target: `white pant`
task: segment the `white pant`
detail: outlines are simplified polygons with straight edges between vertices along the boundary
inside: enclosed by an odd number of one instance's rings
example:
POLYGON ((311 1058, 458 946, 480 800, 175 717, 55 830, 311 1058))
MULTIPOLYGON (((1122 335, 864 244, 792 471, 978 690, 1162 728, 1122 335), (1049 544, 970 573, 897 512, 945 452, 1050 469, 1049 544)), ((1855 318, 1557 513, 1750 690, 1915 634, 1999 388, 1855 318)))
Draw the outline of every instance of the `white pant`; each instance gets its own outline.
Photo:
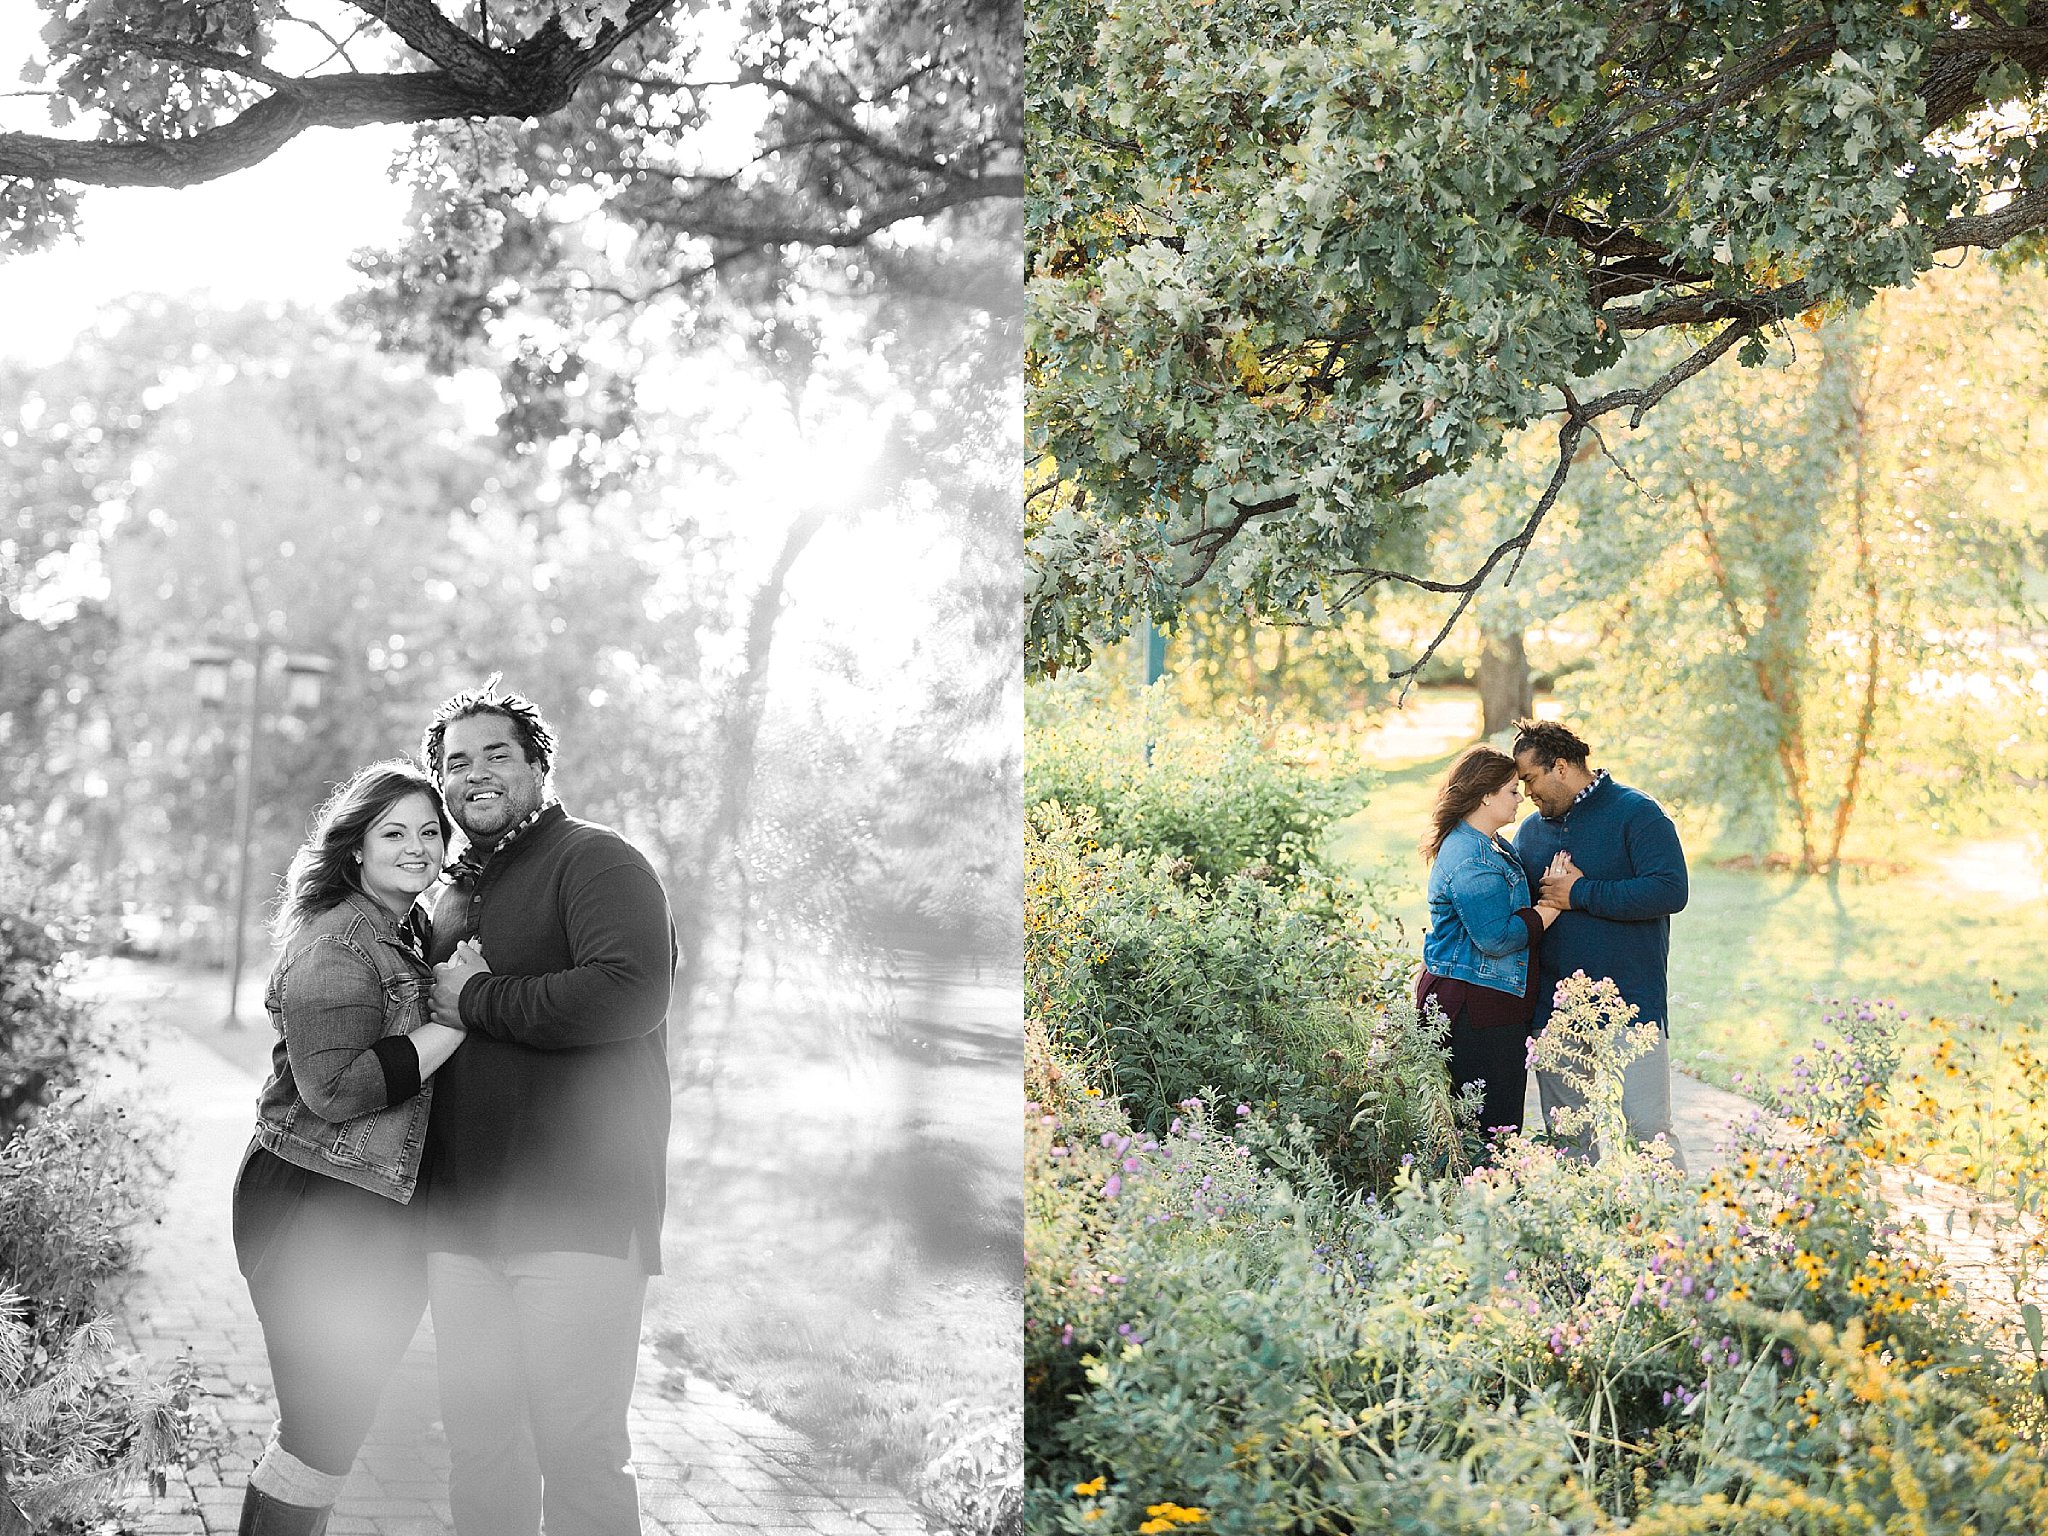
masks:
POLYGON ((429 1281, 444 1420, 451 1460, 449 1501, 459 1536, 534 1536, 544 1520, 548 1536, 637 1536, 640 1524, 627 1421, 634 1382, 647 1277, 636 1257, 622 1259, 574 1252, 529 1253, 488 1258, 438 1251, 429 1254, 429 1281))

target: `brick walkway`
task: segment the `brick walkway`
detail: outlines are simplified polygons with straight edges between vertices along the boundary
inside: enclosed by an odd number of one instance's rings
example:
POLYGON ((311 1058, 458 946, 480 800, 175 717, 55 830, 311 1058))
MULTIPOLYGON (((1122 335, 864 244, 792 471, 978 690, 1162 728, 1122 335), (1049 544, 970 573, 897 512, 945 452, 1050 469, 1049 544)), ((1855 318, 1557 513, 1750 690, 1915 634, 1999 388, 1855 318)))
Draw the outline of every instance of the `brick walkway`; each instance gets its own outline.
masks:
MULTIPOLYGON (((164 1497, 130 1500, 126 1524, 144 1536, 204 1536, 235 1531, 245 1480, 275 1416, 261 1336, 231 1246, 229 1194, 252 1124, 257 1080, 173 1028, 152 1031, 146 1067, 138 1078, 115 1085, 175 1115, 174 1172, 163 1220, 145 1238, 140 1264, 116 1299, 118 1327, 152 1363, 191 1353, 200 1369, 199 1417, 212 1433, 164 1497)), ((705 1380, 685 1377, 643 1348, 631 1425, 646 1531, 671 1536, 717 1529, 771 1536, 867 1536, 876 1532, 926 1533, 931 1527, 899 1493, 822 1462, 806 1439, 705 1380)), ((329 1525, 332 1536, 423 1536, 448 1530, 447 1456, 438 1421, 430 1323, 425 1323, 385 1394, 380 1415, 329 1525)), ((141 1011, 136 1003, 109 996, 108 1006, 141 1011)))

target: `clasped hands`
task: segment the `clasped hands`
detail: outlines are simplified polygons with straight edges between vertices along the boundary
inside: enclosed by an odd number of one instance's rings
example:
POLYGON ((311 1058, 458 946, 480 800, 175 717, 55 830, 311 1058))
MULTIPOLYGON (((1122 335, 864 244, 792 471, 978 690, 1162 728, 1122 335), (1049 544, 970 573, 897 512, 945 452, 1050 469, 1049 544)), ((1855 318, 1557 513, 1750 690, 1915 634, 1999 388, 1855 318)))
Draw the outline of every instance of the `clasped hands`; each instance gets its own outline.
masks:
POLYGON ((1567 852, 1561 851, 1555 855, 1544 873, 1536 905, 1560 911, 1572 910, 1570 895, 1572 888, 1583 874, 1567 852))
POLYGON ((471 938, 459 942, 449 959, 434 967, 435 978, 430 1001, 432 1022, 457 1029, 465 1028, 460 1017, 459 1000, 463 988, 472 976, 491 973, 478 940, 471 938))

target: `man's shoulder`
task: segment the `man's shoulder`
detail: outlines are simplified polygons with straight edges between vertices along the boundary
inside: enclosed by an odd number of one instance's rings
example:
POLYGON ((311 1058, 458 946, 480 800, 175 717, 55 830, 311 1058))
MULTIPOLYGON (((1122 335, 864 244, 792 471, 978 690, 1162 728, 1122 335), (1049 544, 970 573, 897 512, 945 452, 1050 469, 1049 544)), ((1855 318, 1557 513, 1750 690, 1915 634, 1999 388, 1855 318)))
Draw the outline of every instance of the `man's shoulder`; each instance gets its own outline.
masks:
POLYGON ((1670 821, 1669 814, 1659 801, 1646 792, 1624 784, 1610 778, 1608 784, 1615 813, 1627 819, 1650 818, 1670 821))
POLYGON ((628 865, 654 874, 652 863, 645 854, 614 828, 565 813, 555 825, 548 843, 557 857, 580 868, 603 868, 628 865))

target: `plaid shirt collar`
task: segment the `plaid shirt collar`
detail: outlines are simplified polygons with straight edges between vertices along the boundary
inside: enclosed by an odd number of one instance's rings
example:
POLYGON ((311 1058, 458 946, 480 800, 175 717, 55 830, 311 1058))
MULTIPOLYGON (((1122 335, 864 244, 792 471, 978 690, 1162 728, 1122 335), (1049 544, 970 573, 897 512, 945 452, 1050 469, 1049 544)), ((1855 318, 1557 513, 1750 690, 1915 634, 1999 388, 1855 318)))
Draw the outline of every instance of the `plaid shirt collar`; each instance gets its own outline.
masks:
POLYGON ((475 881, 492 860, 499 857, 551 810, 559 806, 560 801, 550 793, 534 811, 508 830, 490 847, 482 849, 473 844, 466 846, 461 854, 446 865, 444 873, 452 882, 460 884, 475 881))
POLYGON ((1561 826, 1575 809, 1605 783, 1610 779, 1606 769, 1593 770, 1592 778, 1588 785, 1576 794, 1570 804, 1555 814, 1539 811, 1545 820, 1561 826))

